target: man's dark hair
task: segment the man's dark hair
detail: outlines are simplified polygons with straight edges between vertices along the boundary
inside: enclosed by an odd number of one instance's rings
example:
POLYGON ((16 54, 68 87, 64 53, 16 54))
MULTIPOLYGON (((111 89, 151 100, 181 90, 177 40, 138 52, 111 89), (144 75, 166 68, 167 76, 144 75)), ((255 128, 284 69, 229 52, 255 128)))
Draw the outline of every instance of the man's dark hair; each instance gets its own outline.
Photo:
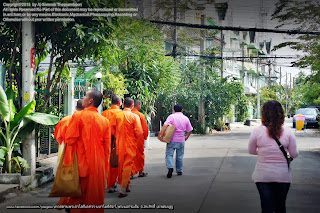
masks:
POLYGON ((183 108, 182 105, 178 104, 177 103, 174 107, 174 111, 177 112, 181 112, 183 108))
POLYGON ((128 108, 131 107, 132 104, 134 104, 134 102, 132 98, 128 97, 126 97, 124 101, 124 107, 128 108))
POLYGON ((121 97, 118 95, 113 95, 112 98, 112 104, 115 105, 119 103, 120 101, 121 103, 121 97))
POLYGON ((90 92, 89 97, 93 99, 94 103, 94 107, 96 107, 96 108, 101 104, 103 96, 101 92, 97 90, 91 90, 91 94, 90 92))
POLYGON ((141 101, 137 100, 134 100, 134 107, 139 106, 137 105, 141 105, 141 101))
POLYGON ((77 110, 83 110, 84 108, 82 105, 83 99, 79 99, 77 102, 77 106, 76 104, 77 110))

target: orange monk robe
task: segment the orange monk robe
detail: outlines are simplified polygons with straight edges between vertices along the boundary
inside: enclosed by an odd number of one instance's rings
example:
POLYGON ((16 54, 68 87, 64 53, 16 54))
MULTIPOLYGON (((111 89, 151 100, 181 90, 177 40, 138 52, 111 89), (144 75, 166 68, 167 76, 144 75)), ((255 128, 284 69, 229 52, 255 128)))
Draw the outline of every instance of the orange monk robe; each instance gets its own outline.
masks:
POLYGON ((125 188, 130 182, 130 177, 134 158, 136 154, 136 149, 137 145, 136 140, 143 135, 143 131, 141 125, 140 118, 136 114, 132 113, 129 108, 125 108, 123 111, 116 114, 116 140, 118 149, 119 159, 119 169, 118 182, 121 186, 125 188))
POLYGON ((68 125, 72 117, 72 114, 61 119, 59 123, 56 125, 54 133, 54 139, 55 137, 57 141, 59 144, 58 153, 58 157, 57 161, 59 162, 60 160, 63 148, 63 144, 62 144, 65 140, 65 136, 68 125))
POLYGON ((69 115, 61 119, 57 125, 56 125, 55 129, 54 136, 59 144, 61 144, 64 140, 65 142, 65 136, 66 130, 70 121, 72 117, 72 115, 69 115))
POLYGON ((145 158, 144 151, 144 140, 146 140, 149 132, 146 120, 144 114, 140 112, 135 108, 133 108, 132 111, 132 113, 136 114, 139 116, 141 124, 143 131, 143 135, 138 138, 137 141, 137 146, 136 155, 134 159, 134 164, 132 170, 132 175, 134 175, 138 173, 139 171, 143 171, 145 158))
MULTIPOLYGON (((73 115, 68 127, 66 134, 66 148, 64 161, 64 165, 70 165, 73 161, 73 151, 75 150, 77 154, 81 189, 82 193, 82 197, 78 198, 61 198, 57 204, 58 205, 103 205, 104 201, 106 181, 106 176, 108 168, 110 153, 110 142, 111 134, 109 120, 99 114, 97 108, 93 107, 88 107, 88 108, 73 115)), ((71 209, 71 212, 99 212, 103 213, 105 209, 71 209)))
MULTIPOLYGON (((118 106, 114 105, 112 105, 111 108, 106 110, 102 112, 102 115, 108 119, 110 123, 111 129, 111 133, 114 137, 116 131, 115 114, 122 111, 118 106)), ((115 186, 118 175, 118 168, 115 168, 111 167, 110 162, 109 160, 109 169, 107 175, 107 188, 109 189, 114 186, 115 186)))

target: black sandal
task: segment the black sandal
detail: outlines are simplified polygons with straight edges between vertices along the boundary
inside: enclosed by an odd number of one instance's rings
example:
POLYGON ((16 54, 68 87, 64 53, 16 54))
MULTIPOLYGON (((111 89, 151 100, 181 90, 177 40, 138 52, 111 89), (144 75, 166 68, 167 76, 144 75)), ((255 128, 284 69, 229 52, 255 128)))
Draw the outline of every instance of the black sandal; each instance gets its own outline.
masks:
POLYGON ((129 183, 126 188, 126 192, 131 192, 131 186, 130 188, 129 183))
POLYGON ((137 176, 139 177, 146 177, 148 173, 144 172, 142 172, 142 173, 137 176))
POLYGON ((123 194, 124 193, 119 193, 118 197, 121 198, 128 196, 129 195, 125 193, 123 194))
POLYGON ((108 193, 113 193, 118 191, 115 189, 112 190, 110 189, 109 188, 108 193))

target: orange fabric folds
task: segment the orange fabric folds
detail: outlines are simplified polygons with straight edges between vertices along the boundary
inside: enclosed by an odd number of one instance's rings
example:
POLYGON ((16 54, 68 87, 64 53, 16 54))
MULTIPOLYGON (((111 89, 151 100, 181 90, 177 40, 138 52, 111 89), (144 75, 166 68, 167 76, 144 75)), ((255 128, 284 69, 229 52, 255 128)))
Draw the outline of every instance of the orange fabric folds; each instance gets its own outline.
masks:
MULTIPOLYGON (((68 165, 63 165, 63 160, 60 161, 57 170, 52 189, 49 195, 49 197, 80 197, 82 196, 80 183, 78 165, 76 152, 74 152, 74 159, 72 164, 68 165)), ((61 158, 64 159, 66 147, 68 145, 66 145, 63 150, 61 158)))
POLYGON ((176 128, 174 125, 168 125, 166 129, 165 130, 162 141, 158 136, 158 138, 159 140, 166 143, 170 143, 173 136, 174 132, 176 128))

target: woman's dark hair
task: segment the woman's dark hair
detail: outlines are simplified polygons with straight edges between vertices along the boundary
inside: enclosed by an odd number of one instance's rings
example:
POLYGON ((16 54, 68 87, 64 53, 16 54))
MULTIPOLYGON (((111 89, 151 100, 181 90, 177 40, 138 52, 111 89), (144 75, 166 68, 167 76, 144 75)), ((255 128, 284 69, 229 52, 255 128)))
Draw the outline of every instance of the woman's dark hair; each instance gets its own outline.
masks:
POLYGON ((278 138, 281 136, 282 132, 282 128, 281 128, 284 122, 285 117, 283 108, 281 104, 277 101, 273 100, 267 102, 263 104, 262 109, 262 116, 261 120, 263 125, 265 125, 268 129, 268 133, 270 137, 274 138, 278 138))

